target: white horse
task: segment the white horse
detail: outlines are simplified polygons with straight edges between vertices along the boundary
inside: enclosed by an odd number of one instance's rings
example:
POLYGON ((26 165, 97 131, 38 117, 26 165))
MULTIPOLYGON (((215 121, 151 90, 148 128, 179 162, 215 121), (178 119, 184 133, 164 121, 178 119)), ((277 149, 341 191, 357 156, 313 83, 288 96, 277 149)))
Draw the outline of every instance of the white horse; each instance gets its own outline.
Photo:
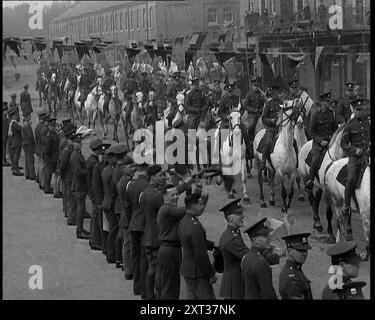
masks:
MULTIPOLYGON (((270 156, 272 162, 272 166, 267 160, 267 168, 270 173, 270 178, 269 176, 271 190, 270 205, 275 205, 275 199, 274 182, 275 174, 281 178, 283 204, 282 211, 286 213, 290 206, 294 191, 294 183, 297 173, 297 155, 296 155, 293 147, 294 131, 299 113, 299 109, 296 105, 294 100, 289 101, 284 101, 284 104, 280 106, 282 115, 278 120, 278 124, 281 128, 273 151, 270 156), (287 197, 289 198, 288 203, 287 202, 287 197)), ((261 161, 262 155, 257 150, 266 130, 262 129, 255 137, 253 146, 254 148, 254 155, 261 161)), ((263 185, 263 178, 262 169, 259 168, 258 175, 258 179, 260 190, 261 207, 265 209, 266 205, 264 200, 263 185)))
POLYGON ((104 94, 100 96, 98 103, 99 116, 99 120, 102 131, 102 139, 107 139, 108 129, 108 122, 110 117, 109 112, 108 110, 104 110, 105 95, 104 94))
MULTIPOLYGON (((302 146, 306 144, 308 140, 306 136, 304 124, 303 117, 304 116, 300 115, 297 121, 294 132, 294 137, 296 141, 297 145, 298 152, 301 150, 302 146)), ((298 172, 297 171, 296 181, 298 188, 300 194, 299 195, 298 200, 303 201, 305 201, 305 198, 303 190, 301 188, 301 178, 298 172)))
MULTIPOLYGON (((329 198, 332 208, 335 212, 338 219, 338 229, 340 233, 346 241, 352 241, 351 214, 347 217, 342 215, 342 209, 344 205, 345 187, 337 181, 337 177, 344 166, 347 165, 349 159, 347 157, 333 162, 331 166, 327 170, 324 183, 325 183, 327 197, 329 198)), ((358 209, 361 217, 365 240, 366 240, 366 254, 362 257, 367 262, 370 252, 370 202, 371 204, 370 166, 367 166, 364 172, 360 186, 355 191, 355 195, 357 202, 358 208, 353 199, 351 205, 353 212, 358 212, 358 209)))
MULTIPOLYGON (((309 200, 313 210, 313 229, 319 232, 323 232, 323 227, 319 215, 319 206, 321 198, 325 189, 324 183, 327 170, 332 163, 344 157, 344 152, 340 146, 343 130, 341 126, 334 134, 328 146, 326 154, 325 154, 318 173, 319 179, 315 178, 313 191, 309 192, 309 200)), ((298 154, 299 164, 298 171, 305 184, 309 179, 310 166, 305 162, 312 148, 313 141, 311 140, 304 144, 298 154)), ((325 198, 327 206, 326 211, 326 216, 328 224, 327 230, 330 242, 334 242, 335 238, 333 234, 332 224, 331 222, 333 214, 329 199, 325 198)))
POLYGON ((224 135, 225 130, 217 129, 215 133, 215 137, 214 156, 220 154, 221 159, 220 163, 222 170, 222 176, 224 183, 224 185, 230 199, 234 198, 235 191, 233 187, 237 177, 241 176, 241 180, 243 192, 243 200, 246 204, 250 204, 247 188, 246 159, 246 145, 243 140, 242 136, 241 127, 242 117, 240 107, 231 110, 229 117, 230 128, 226 136, 224 135), (240 144, 241 148, 234 148, 236 139, 240 144), (223 142, 221 147, 221 141, 223 142))
POLYGON ((91 92, 89 94, 84 104, 85 108, 86 116, 89 128, 91 129, 91 122, 93 126, 94 131, 95 129, 95 121, 97 117, 98 113, 98 101, 103 93, 100 86, 95 86, 91 92))

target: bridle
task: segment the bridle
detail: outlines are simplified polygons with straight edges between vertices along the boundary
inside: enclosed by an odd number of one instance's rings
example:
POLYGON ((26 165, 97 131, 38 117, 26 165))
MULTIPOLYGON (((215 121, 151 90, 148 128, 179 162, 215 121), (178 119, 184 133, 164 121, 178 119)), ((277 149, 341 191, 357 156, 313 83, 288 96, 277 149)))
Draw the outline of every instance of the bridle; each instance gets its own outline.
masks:
POLYGON ((301 109, 298 114, 295 114, 294 110, 289 116, 286 112, 292 109, 295 110, 296 108, 294 105, 294 100, 292 106, 286 107, 287 108, 282 108, 282 114, 286 116, 285 117, 279 124, 280 127, 283 127, 296 120, 302 113, 301 109))

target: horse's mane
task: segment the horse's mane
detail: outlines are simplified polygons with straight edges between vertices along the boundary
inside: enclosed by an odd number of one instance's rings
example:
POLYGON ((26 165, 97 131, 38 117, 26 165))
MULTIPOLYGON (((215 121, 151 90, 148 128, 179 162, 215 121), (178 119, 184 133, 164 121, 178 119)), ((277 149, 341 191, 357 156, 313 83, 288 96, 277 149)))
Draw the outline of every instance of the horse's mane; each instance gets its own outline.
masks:
POLYGON ((344 126, 340 127, 336 130, 331 139, 328 145, 328 149, 330 149, 336 142, 337 138, 339 135, 343 130, 344 126))

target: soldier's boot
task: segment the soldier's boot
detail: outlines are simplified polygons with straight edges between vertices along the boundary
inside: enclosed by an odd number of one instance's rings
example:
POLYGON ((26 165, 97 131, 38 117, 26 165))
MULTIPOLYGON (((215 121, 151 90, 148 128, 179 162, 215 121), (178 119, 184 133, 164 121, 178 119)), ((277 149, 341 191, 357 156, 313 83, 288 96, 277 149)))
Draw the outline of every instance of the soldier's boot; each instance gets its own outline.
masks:
POLYGON ((155 294, 155 275, 147 275, 146 278, 146 292, 147 300, 154 300, 156 299, 155 294))
POLYGON ((299 162, 298 155, 299 153, 297 143, 295 139, 293 141, 293 146, 296 156, 296 168, 300 167, 299 166, 299 162))

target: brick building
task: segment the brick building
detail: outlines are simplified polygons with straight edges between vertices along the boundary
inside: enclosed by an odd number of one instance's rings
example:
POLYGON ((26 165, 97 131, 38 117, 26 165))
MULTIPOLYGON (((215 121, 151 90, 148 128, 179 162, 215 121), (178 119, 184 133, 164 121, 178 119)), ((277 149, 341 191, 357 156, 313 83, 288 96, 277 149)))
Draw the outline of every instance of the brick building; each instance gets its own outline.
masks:
POLYGON ((370 98, 370 57, 369 53, 370 25, 370 0, 364 0, 241 0, 241 12, 245 13, 242 17, 241 23, 247 32, 249 43, 256 45, 257 51, 264 54, 262 60, 257 54, 256 68, 266 84, 272 78, 279 75, 287 82, 293 77, 298 77, 303 86, 307 88, 310 94, 315 98, 324 92, 330 90, 335 99, 344 93, 344 85, 347 80, 354 80, 359 84, 363 95, 370 98), (291 67, 287 52, 294 52, 295 46, 300 48, 311 45, 308 40, 315 37, 311 53, 304 48, 306 56, 298 67, 291 67), (334 5, 338 5, 342 8, 343 23, 341 30, 330 30, 328 20, 332 15, 328 9, 334 5), (315 47, 322 48, 318 66, 313 63, 317 57, 315 47))

